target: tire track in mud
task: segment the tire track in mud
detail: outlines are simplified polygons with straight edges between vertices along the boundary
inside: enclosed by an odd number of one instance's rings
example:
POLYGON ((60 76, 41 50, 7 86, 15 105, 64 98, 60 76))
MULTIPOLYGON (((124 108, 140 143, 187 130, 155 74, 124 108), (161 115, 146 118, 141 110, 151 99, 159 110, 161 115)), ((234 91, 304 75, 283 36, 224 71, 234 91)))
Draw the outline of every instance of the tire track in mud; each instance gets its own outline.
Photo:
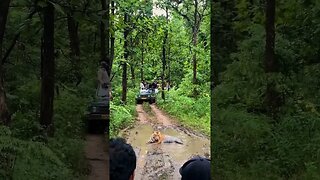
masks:
POLYGON ((185 161, 195 155, 210 156, 210 144, 208 138, 203 136, 199 136, 191 130, 187 129, 179 124, 164 112, 157 108, 156 105, 149 105, 146 110, 143 105, 136 105, 137 115, 137 124, 131 129, 126 130, 125 135, 127 137, 127 141, 133 146, 137 155, 137 167, 135 173, 135 179, 142 180, 156 180, 160 179, 164 180, 169 179, 171 180, 180 179, 179 169, 185 161), (152 133, 156 129, 166 134, 182 138, 185 142, 184 145, 170 144, 150 144, 146 145, 146 143, 152 133))
MULTIPOLYGON (((138 146, 139 147, 134 147, 137 157, 137 164, 135 172, 135 179, 140 180, 144 180, 145 174, 144 169, 145 171, 145 165, 147 164, 151 164, 146 162, 147 150, 142 148, 138 146)), ((145 124, 151 125, 154 120, 154 117, 147 113, 144 109, 142 104, 138 104, 136 107, 137 114, 138 114, 136 119, 137 121, 137 126, 145 124)), ((135 138, 132 138, 131 141, 140 141, 135 138)), ((136 134, 141 133, 141 131, 137 131, 133 133, 136 134)), ((128 138, 130 144, 130 138, 128 138)))
POLYGON ((136 110, 138 114, 137 120, 138 120, 142 123, 147 123, 148 121, 148 115, 144 110, 142 105, 137 105, 136 108, 136 110))
POLYGON ((163 111, 158 108, 157 108, 154 104, 150 105, 150 106, 155 117, 157 117, 157 122, 159 122, 163 124, 163 126, 168 127, 175 129, 179 131, 181 131, 189 136, 195 136, 200 137, 206 139, 210 139, 210 137, 208 137, 199 132, 192 130, 178 123, 177 122, 176 120, 171 117, 163 111))
POLYGON ((160 123, 164 126, 171 126, 173 125, 171 120, 166 115, 165 116, 163 112, 162 114, 162 111, 157 108, 153 103, 151 106, 150 104, 151 109, 158 121, 156 121, 160 123))

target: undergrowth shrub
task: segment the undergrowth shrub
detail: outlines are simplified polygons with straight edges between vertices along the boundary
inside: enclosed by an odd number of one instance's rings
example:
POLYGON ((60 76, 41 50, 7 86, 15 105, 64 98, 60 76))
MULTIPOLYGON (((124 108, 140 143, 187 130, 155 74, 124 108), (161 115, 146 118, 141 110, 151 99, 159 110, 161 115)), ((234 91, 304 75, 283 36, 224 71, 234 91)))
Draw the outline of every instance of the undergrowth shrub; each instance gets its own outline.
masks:
POLYGON ((196 90, 197 97, 201 97, 204 96, 209 97, 209 80, 207 76, 207 74, 202 74, 198 72, 197 75, 197 82, 195 85, 193 82, 193 71, 190 69, 188 69, 187 73, 179 85, 175 88, 177 92, 181 95, 188 97, 194 97, 194 90, 196 90))
POLYGON ((55 101, 54 111, 55 111, 54 119, 55 125, 55 137, 49 141, 49 146, 57 155, 72 171, 75 177, 79 177, 80 175, 84 175, 88 171, 88 166, 86 162, 84 149, 85 141, 84 143, 85 126, 84 117, 86 110, 87 106, 91 99, 86 98, 77 94, 80 91, 72 91, 62 91, 55 101))
POLYGON ((197 99, 186 96, 181 90, 171 89, 170 91, 166 91, 166 100, 164 101, 161 99, 160 92, 157 98, 157 105, 164 110, 174 117, 176 117, 182 124, 186 126, 200 131, 209 136, 210 132, 210 96, 202 96, 197 99))
MULTIPOLYGON (((0 137, 0 157, 1 161, 0 170, 0 179, 50 179, 80 179, 88 173, 88 166, 84 152, 84 124, 83 117, 88 103, 90 99, 78 94, 79 91, 75 89, 65 89, 55 98, 54 105, 54 115, 53 120, 55 128, 55 134, 53 138, 44 137, 42 128, 39 123, 39 109, 32 107, 30 103, 28 108, 20 105, 21 101, 14 105, 16 108, 12 116, 12 123, 10 129, 6 128, 1 128, 0 137)), ((18 97, 23 96, 18 93, 13 95, 18 97)))
POLYGON ((0 154, 1 162, 0 179, 13 179, 20 180, 31 179, 35 180, 50 179, 72 179, 72 174, 70 170, 56 155, 54 152, 43 144, 38 142, 26 141, 22 141, 18 139, 14 138, 10 136, 0 136, 0 154))
POLYGON ((60 137, 56 137, 49 140, 48 146, 65 164, 70 170, 72 170, 73 177, 77 179, 82 177, 88 174, 89 172, 89 166, 85 155, 84 150, 85 143, 83 139, 72 138, 60 137))
POLYGON ((10 109, 10 110, 24 112, 28 112, 32 111, 37 112, 38 109, 39 111, 40 105, 40 81, 36 80, 29 80, 18 86, 11 85, 15 87, 15 88, 8 92, 8 105, 10 109))
POLYGON ((12 122, 11 127, 12 131, 12 135, 17 138, 23 140, 35 140, 37 141, 43 139, 42 137, 41 139, 42 133, 42 129, 40 125, 39 120, 34 118, 35 114, 36 115, 34 111, 25 112, 17 111, 12 116, 12 122))
POLYGON ((222 179, 315 179, 319 179, 319 173, 318 168, 320 164, 319 143, 320 135, 319 131, 320 121, 319 117, 312 116, 304 114, 298 114, 294 117, 290 116, 285 116, 279 124, 269 124, 267 118, 260 115, 255 115, 236 108, 229 108, 227 109, 220 109, 218 115, 219 120, 214 127, 213 150, 213 154, 215 161, 214 165, 217 178, 222 179))
POLYGON ((112 103, 110 103, 110 116, 111 114, 110 123, 110 137, 112 137, 117 136, 118 132, 125 127, 126 127, 131 123, 133 122, 133 117, 132 112, 130 112, 129 108, 133 109, 131 105, 131 108, 130 106, 116 105, 112 103))
POLYGON ((71 138, 77 138, 81 137, 84 133, 84 129, 85 125, 83 120, 84 114, 85 116, 86 109, 90 101, 90 99, 81 97, 76 94, 72 92, 64 91, 58 96, 54 102, 54 112, 55 112, 54 116, 54 120, 55 124, 56 134, 71 138))
POLYGON ((136 94, 138 91, 133 90, 135 89, 130 89, 127 94, 127 102, 124 106, 121 101, 121 92, 120 94, 121 89, 119 88, 115 89, 115 93, 113 95, 114 99, 110 102, 110 126, 109 130, 110 134, 110 137, 114 137, 117 136, 118 132, 122 129, 126 127, 134 122, 134 117, 136 116, 135 105, 135 98, 136 94))

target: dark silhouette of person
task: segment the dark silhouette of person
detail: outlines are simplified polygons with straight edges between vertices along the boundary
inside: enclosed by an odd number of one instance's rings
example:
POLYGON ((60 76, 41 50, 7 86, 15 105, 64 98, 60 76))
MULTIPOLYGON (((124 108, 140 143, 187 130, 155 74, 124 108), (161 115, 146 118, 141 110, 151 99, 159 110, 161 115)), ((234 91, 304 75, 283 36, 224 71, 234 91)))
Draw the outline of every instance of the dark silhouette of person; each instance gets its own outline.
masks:
POLYGON ((110 180, 134 180, 134 172, 136 168, 136 162, 137 160, 136 155, 131 145, 126 143, 126 141, 122 138, 117 138, 115 139, 110 139, 109 153, 110 157, 110 180))
POLYGON ((155 89, 156 90, 158 86, 156 81, 154 81, 150 84, 150 88, 153 93, 155 93, 155 89))
POLYGON ((106 62, 101 60, 100 67, 97 74, 98 78, 97 78, 99 83, 97 91, 97 96, 100 97, 104 98, 105 97, 110 96, 110 92, 111 86, 109 76, 107 72, 108 67, 106 62))
POLYGON ((206 158, 203 158, 199 156, 197 156, 193 158, 184 163, 182 167, 179 170, 180 173, 182 177, 181 180, 211 180, 210 164, 210 160, 206 158))

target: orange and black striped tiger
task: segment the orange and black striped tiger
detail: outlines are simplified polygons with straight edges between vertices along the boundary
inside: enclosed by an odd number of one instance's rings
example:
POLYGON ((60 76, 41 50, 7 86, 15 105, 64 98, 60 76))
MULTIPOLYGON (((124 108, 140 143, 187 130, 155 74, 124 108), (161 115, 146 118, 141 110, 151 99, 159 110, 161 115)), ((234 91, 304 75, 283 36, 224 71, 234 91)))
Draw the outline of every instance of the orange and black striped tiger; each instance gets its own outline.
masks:
POLYGON ((156 144, 165 143, 174 143, 183 144, 182 140, 179 139, 179 138, 167 135, 161 134, 161 132, 159 131, 154 131, 149 140, 147 143, 158 143, 156 144))

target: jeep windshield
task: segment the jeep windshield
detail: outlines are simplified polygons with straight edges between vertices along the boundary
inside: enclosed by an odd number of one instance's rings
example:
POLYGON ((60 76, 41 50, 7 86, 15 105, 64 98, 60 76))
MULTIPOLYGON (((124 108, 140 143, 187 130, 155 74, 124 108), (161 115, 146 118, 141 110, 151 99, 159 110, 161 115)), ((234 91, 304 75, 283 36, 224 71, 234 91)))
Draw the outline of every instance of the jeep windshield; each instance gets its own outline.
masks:
POLYGON ((151 95, 152 94, 152 90, 141 90, 140 93, 141 96, 151 95))

